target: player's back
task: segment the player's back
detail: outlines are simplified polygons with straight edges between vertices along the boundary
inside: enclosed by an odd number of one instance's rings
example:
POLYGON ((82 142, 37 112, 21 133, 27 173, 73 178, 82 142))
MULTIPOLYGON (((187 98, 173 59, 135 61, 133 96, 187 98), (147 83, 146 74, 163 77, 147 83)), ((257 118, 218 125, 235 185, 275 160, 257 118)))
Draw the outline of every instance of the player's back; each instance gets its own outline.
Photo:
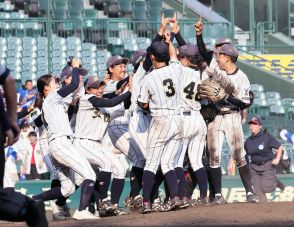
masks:
POLYGON ((201 76, 200 71, 196 71, 196 70, 189 67, 183 67, 181 78, 182 78, 182 97, 181 108, 185 110, 199 110, 201 109, 201 105, 199 101, 197 99, 197 91, 198 87, 201 83, 201 76))
POLYGON ((144 81, 143 86, 147 86, 150 97, 149 107, 151 112, 151 116, 168 116, 180 113, 181 95, 181 82, 180 77, 182 69, 180 62, 176 61, 172 61, 169 66, 166 66, 161 68, 155 69, 145 77, 144 81))

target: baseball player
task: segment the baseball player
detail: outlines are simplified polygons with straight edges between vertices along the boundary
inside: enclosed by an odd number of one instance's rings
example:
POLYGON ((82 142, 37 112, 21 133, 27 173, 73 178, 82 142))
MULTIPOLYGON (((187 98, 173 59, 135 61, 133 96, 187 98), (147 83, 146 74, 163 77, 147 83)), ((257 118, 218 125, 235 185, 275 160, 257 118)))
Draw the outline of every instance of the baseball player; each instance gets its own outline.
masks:
POLYGON ((96 181, 95 188, 97 187, 100 195, 96 195, 97 208, 109 211, 117 209, 118 207, 113 205, 107 198, 107 192, 110 181, 112 169, 114 169, 114 175, 117 176, 119 171, 116 169, 121 167, 114 164, 117 162, 112 163, 112 158, 110 158, 101 142, 106 132, 106 129, 110 121, 110 117, 105 107, 112 107, 119 104, 121 102, 130 97, 130 92, 125 93, 112 99, 105 99, 101 98, 105 84, 104 81, 99 81, 99 77, 89 77, 85 82, 86 94, 81 97, 79 102, 79 106, 77 114, 75 133, 75 139, 74 144, 85 158, 93 165, 98 165, 100 169, 99 177, 96 181), (102 201, 99 205, 99 198, 102 201), (97 130, 99 127, 99 133, 97 130))
POLYGON ((217 61, 220 69, 225 71, 228 77, 235 87, 234 95, 228 94, 225 99, 215 103, 218 110, 218 113, 213 121, 209 123, 207 132, 208 148, 210 155, 211 176, 215 191, 215 197, 212 204, 222 204, 226 203, 221 193, 221 176, 222 176, 220 164, 222 147, 224 138, 225 135, 229 144, 233 159, 235 160, 239 170, 240 176, 246 191, 246 197, 248 202, 256 202, 257 198, 254 193, 251 181, 250 171, 245 158, 245 153, 243 145, 243 135, 240 110, 250 107, 250 101, 249 94, 250 88, 250 84, 246 74, 239 69, 235 64, 238 57, 238 50, 231 44, 225 44, 218 50, 217 57, 217 61))
POLYGON ((68 117, 64 110, 63 103, 63 99, 77 89, 79 85, 81 72, 79 70, 80 63, 78 59, 73 59, 72 64, 73 69, 72 74, 72 79, 71 83, 61 88, 57 92, 57 86, 54 75, 44 75, 38 79, 37 84, 39 95, 44 97, 44 101, 42 105, 42 114, 45 125, 48 131, 48 136, 50 151, 53 158, 59 163, 64 165, 63 169, 58 170, 64 175, 59 177, 61 184, 61 188, 55 187, 46 192, 33 197, 38 200, 50 200, 62 197, 66 197, 75 192, 75 187, 72 176, 72 170, 84 178, 81 189, 81 199, 79 209, 74 213, 73 218, 78 219, 98 219, 85 209, 89 206, 90 198, 93 192, 96 177, 95 173, 87 160, 82 156, 80 154, 73 145, 71 140, 72 132, 68 119, 68 117))
POLYGON ((182 124, 180 114, 181 92, 181 80, 180 82, 181 69, 180 62, 177 61, 176 53, 172 43, 170 41, 169 37, 166 37, 168 43, 161 41, 156 41, 152 43, 150 49, 152 62, 155 69, 145 77, 143 83, 138 100, 140 106, 144 109, 150 109, 152 118, 148 134, 147 144, 146 161, 143 177, 143 202, 142 213, 151 213, 150 195, 154 181, 154 177, 160 163, 161 168, 168 186, 170 194, 170 199, 167 203, 168 210, 176 209, 182 204, 178 196, 177 177, 174 170, 174 163, 176 155, 180 149, 182 134, 182 124), (166 63, 170 56, 171 62, 168 67, 166 63))
MULTIPOLYGON (((138 146, 142 154, 146 157, 146 150, 148 133, 149 125, 150 127, 151 116, 149 111, 144 110, 138 106, 137 100, 140 92, 140 90, 146 74, 148 72, 152 69, 152 62, 150 58, 150 47, 148 47, 146 52, 141 50, 133 53, 132 59, 132 63, 134 67, 134 72, 132 88, 132 92, 131 105, 130 109, 131 115, 129 123, 129 133, 131 137, 131 143, 136 143, 138 146)), ((131 185, 131 190, 130 195, 125 201, 126 205, 132 208, 138 208, 142 206, 142 196, 139 194, 142 187, 143 168, 133 165, 131 171, 130 175, 131 185)), ((154 38, 152 42, 156 41, 160 41, 164 39, 164 35, 166 30, 166 26, 170 19, 162 17, 160 28, 158 32, 154 38)), ((157 171, 158 176, 155 179, 155 183, 151 195, 151 202, 153 202, 158 193, 158 188, 162 182, 163 179, 161 171, 157 171)), ((153 210, 156 206, 152 206, 153 210)))
MULTIPOLYGON (((109 109, 112 120, 108 127, 108 134, 113 145, 117 149, 125 155, 132 163, 131 179, 133 178, 135 180, 131 180, 131 194, 135 197, 139 194, 140 188, 140 184, 137 184, 138 186, 133 187, 136 183, 136 179, 141 178, 142 174, 142 170, 144 166, 145 162, 145 158, 140 148, 138 143, 134 142, 129 133, 129 111, 125 110, 129 108, 131 99, 129 99, 120 105, 118 105, 116 109, 109 109)), ((116 83, 116 87, 117 88, 113 87, 113 82, 105 88, 106 92, 112 91, 114 89, 118 88, 128 80, 128 77, 124 79, 121 75, 124 71, 115 69, 120 67, 122 67, 118 65, 128 63, 128 59, 123 58, 119 56, 111 56, 107 63, 108 70, 112 78, 117 78, 116 83), (117 80, 120 79, 120 81, 117 80)), ((142 200, 140 196, 135 199, 138 199, 137 204, 141 204, 142 200)))
MULTIPOLYGON (((208 203, 207 192, 207 176, 205 168, 203 166, 202 159, 205 143, 206 145, 206 135, 207 131, 206 124, 200 112, 201 106, 200 99, 197 95, 197 87, 202 83, 200 72, 198 69, 199 57, 199 53, 197 47, 193 43, 179 47, 179 59, 183 66, 182 73, 182 99, 181 106, 184 130, 183 137, 183 148, 181 153, 179 153, 177 168, 175 169, 177 173, 178 179, 185 182, 184 171, 183 166, 185 153, 187 149, 190 162, 199 186, 200 192, 199 202, 204 203, 208 203)), ((182 206, 188 206, 188 202, 185 193, 185 184, 181 188, 179 183, 179 195, 182 196, 182 206)))

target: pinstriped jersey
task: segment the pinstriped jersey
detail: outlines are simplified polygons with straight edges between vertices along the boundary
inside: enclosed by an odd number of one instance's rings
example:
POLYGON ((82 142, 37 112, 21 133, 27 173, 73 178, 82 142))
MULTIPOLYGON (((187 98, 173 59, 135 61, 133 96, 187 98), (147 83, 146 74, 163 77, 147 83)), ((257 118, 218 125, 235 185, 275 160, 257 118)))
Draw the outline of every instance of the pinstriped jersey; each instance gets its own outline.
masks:
POLYGON ((137 104, 138 97, 140 93, 141 85, 142 87, 143 78, 145 77, 146 73, 146 72, 143 67, 143 63, 141 63, 133 77, 132 86, 131 104, 131 108, 129 109, 134 110, 136 108, 137 104))
POLYGON ((57 138, 63 136, 72 136, 73 134, 69 121, 67 113, 64 110, 63 101, 63 97, 58 94, 56 90, 46 97, 43 103, 42 111, 43 113, 45 122, 43 123, 46 125, 48 132, 48 140, 50 141, 55 138, 57 138))
POLYGON ((162 67, 154 70, 145 76, 140 92, 138 99, 139 102, 144 103, 149 103, 149 107, 151 112, 151 116, 168 116, 175 115, 180 113, 181 99, 181 81, 182 67, 180 61, 171 61, 169 66, 162 67))
MULTIPOLYGON (((118 117, 123 116, 125 112, 124 104, 123 102, 113 107, 107 108, 107 110, 110 114, 111 119, 114 119, 118 117)), ((116 81, 110 80, 104 90, 104 94, 106 94, 114 92, 117 90, 116 87, 118 81, 116 81)))
MULTIPOLYGON (((228 77, 234 85, 235 87, 235 91, 236 91, 233 95, 234 97, 238 99, 244 103, 249 104, 250 102, 249 95, 250 87, 250 83, 246 75, 242 70, 238 69, 236 69, 236 71, 232 74, 228 74, 228 77)), ((220 111, 225 111, 236 108, 237 107, 227 101, 223 101, 221 102, 216 104, 216 105, 220 111)))
POLYGON ((181 67, 183 68, 182 73, 182 95, 181 108, 184 110, 193 110, 197 111, 201 109, 201 105, 199 101, 197 99, 197 89, 201 82, 200 72, 188 67, 181 67))
POLYGON ((105 133, 110 120, 109 116, 106 112, 104 108, 97 108, 93 107, 92 103, 89 102, 89 98, 93 97, 95 95, 90 94, 86 94, 80 98, 79 107, 77 114, 76 121, 75 133, 75 137, 80 138, 85 138, 95 140, 101 140, 103 137, 105 133))

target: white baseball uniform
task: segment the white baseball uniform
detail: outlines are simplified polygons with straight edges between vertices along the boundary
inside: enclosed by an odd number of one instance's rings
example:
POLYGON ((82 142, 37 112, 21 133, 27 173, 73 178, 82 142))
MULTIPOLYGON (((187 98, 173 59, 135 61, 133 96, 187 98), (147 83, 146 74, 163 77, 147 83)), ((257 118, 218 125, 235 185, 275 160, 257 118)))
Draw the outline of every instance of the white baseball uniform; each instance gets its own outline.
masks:
POLYGON ((96 180, 96 176, 90 164, 80 153, 73 145, 71 139, 73 135, 69 121, 68 116, 64 109, 63 102, 63 97, 59 95, 57 91, 54 91, 47 96, 44 101, 42 110, 44 123, 47 128, 48 132, 48 137, 50 152, 53 158, 64 167, 57 170, 59 172, 63 173, 63 177, 59 177, 62 186, 61 191, 64 196, 68 196, 74 192, 75 187, 74 182, 72 178, 72 170, 78 174, 85 179, 88 179, 94 181, 96 180))
MULTIPOLYGON (((112 143, 114 147, 120 151, 131 161, 134 166, 142 168, 144 167, 145 161, 144 157, 140 151, 140 149, 136 143, 134 143, 130 136, 129 131, 129 111, 124 109, 124 102, 115 107, 107 108, 107 111, 110 112, 111 119, 112 119, 108 127, 108 134, 112 143)), ((117 82, 111 82, 109 86, 111 87, 105 90, 109 92, 113 92, 116 90, 116 86, 117 82)))
POLYGON ((144 169, 154 173, 155 175, 160 163, 163 174, 175 169, 175 160, 177 153, 181 151, 182 128, 182 120, 180 115, 181 97, 181 63, 178 61, 171 61, 169 66, 164 67, 157 69, 155 69, 150 73, 145 76, 138 100, 141 103, 149 103, 152 119, 150 125, 147 141, 146 164, 144 169))
POLYGON ((140 156, 138 157, 142 156, 142 161, 144 157, 144 165, 145 163, 146 151, 148 132, 148 130, 150 126, 151 117, 150 112, 143 110, 138 106, 137 102, 144 77, 145 77, 146 73, 143 67, 143 63, 141 63, 133 77, 132 91, 131 104, 130 110, 131 112, 131 117, 129 123, 129 132, 131 137, 131 141, 136 144, 140 149, 141 150, 137 151, 140 156))
MULTIPOLYGON (((243 132, 242 128, 241 119, 240 109, 227 101, 223 101, 216 104, 217 107, 220 112, 215 118, 208 126, 208 131, 207 135, 208 139, 208 149, 210 153, 210 165, 212 168, 216 168, 220 167, 221 157, 221 152, 223 144, 224 138, 226 136, 232 155, 233 159, 235 160, 238 167, 243 167, 246 163, 245 156, 243 132)), ((250 83, 245 73, 238 69, 232 74, 229 74, 228 77, 235 86, 235 90, 234 97, 245 103, 249 104, 250 100, 249 99, 250 83)))
POLYGON ((188 154, 191 165, 194 171, 195 171, 203 167, 202 161, 202 157, 204 148, 206 141, 206 137, 207 129, 205 121, 200 113, 201 105, 197 98, 197 87, 201 84, 201 80, 200 71, 197 71, 191 68, 182 66, 182 84, 181 105, 183 124, 183 143, 182 152, 178 153, 178 162, 177 167, 183 167, 184 157, 188 147, 188 154))
POLYGON ((112 172, 112 162, 105 153, 104 147, 102 144, 102 140, 105 134, 107 126, 110 120, 109 114, 106 112, 104 108, 96 108, 90 103, 89 99, 95 95, 87 94, 81 97, 79 103, 79 108, 76 119, 75 133, 75 137, 74 144, 82 155, 92 164, 100 167, 102 171, 108 172, 112 172))

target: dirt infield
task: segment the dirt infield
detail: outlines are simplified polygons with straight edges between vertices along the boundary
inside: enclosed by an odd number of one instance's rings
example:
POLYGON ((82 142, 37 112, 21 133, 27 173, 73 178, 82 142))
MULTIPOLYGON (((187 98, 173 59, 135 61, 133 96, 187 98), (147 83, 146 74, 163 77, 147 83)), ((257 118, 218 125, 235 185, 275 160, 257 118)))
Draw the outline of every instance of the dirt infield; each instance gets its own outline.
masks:
MULTIPOLYGON (((181 210, 163 213, 154 213, 143 215, 137 213, 133 213, 124 216, 103 218, 93 221, 76 221, 72 219, 64 221, 49 221, 49 226, 65 226, 76 227, 81 226, 85 227, 90 226, 167 226, 294 226, 294 204, 291 202, 274 202, 276 203, 260 204, 255 204, 237 203, 218 206, 212 206, 189 208, 185 210, 181 210)), ((1 222, 0 226, 5 226, 9 227, 16 226, 26 226, 22 223, 5 223, 1 222)), ((51 218, 49 212, 48 214, 48 219, 51 218)))

